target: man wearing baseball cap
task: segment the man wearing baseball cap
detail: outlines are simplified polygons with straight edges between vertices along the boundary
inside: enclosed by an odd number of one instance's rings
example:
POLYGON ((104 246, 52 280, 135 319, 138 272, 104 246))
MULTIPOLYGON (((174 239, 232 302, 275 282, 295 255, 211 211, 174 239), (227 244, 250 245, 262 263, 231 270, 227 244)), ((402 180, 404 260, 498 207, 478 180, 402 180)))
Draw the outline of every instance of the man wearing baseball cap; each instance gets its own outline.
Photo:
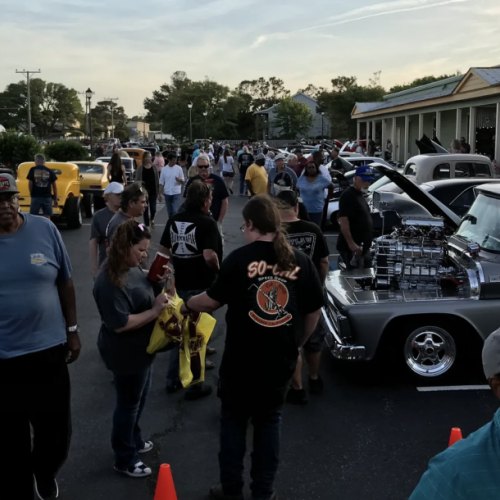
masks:
POLYGON ((113 216, 116 214, 120 207, 121 195, 124 189, 123 184, 116 182, 112 182, 104 189, 104 199, 107 206, 95 213, 92 220, 89 246, 90 250, 91 269, 93 277, 96 278, 100 267, 106 258, 107 254, 106 247, 106 229, 113 216))
MULTIPOLYGON (((500 410, 497 410, 492 421, 464 439, 457 442, 431 460, 428 468, 409 500, 453 500, 457 499, 478 500, 496 500, 500 498, 500 410)), ((482 354, 483 370, 489 385, 496 397, 500 400, 500 329, 496 329, 485 341, 482 354)))
POLYGON ((254 164, 249 167, 246 172, 245 179, 246 185, 250 196, 267 194, 268 176, 264 167, 266 159, 263 153, 256 155, 254 164))
POLYGON ((48 218, 19 212, 19 193, 14 178, 7 174, 0 174, 0 383, 1 404, 0 421, 3 430, 2 445, 7 452, 0 455, 0 468, 2 475, 16 491, 1 497, 12 496, 18 499, 33 498, 33 486, 39 499, 56 498, 58 493, 56 474, 67 458, 71 434, 70 409, 70 380, 67 365, 78 358, 81 347, 77 322, 75 292, 71 274, 71 264, 59 231, 48 218), (33 439, 29 428, 33 429, 33 439))
POLYGON ((368 188, 374 179, 373 175, 373 171, 370 167, 365 165, 357 168, 355 174, 353 185, 344 191, 341 196, 339 202, 339 216, 340 232, 337 244, 337 248, 347 268, 352 269, 359 267, 367 268, 372 267, 370 255, 370 249, 372 241, 372 219, 369 207, 364 196, 368 192, 368 188), (352 261, 355 256, 357 258, 357 262, 352 261))
POLYGON ((268 177, 268 187, 267 194, 274 196, 278 193, 275 188, 275 180, 279 174, 281 180, 282 179, 288 177, 289 179, 285 181, 286 185, 290 185, 290 181, 294 190, 296 187, 297 181, 297 177, 294 171, 285 164, 286 159, 283 154, 278 154, 274 159, 275 167, 270 170, 268 177))

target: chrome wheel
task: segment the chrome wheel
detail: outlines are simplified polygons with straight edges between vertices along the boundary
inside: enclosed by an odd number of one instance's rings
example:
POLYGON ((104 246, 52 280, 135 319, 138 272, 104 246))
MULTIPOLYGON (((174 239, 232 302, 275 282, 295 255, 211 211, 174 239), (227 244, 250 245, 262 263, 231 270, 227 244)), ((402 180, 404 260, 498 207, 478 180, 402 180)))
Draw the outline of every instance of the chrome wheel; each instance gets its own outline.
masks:
POLYGON ((413 372, 422 377, 429 378, 437 377, 446 373, 452 366, 456 359, 457 353, 456 348, 456 344, 452 336, 446 331, 438 327, 422 327, 412 332, 408 337, 405 344, 404 351, 405 360, 408 366, 413 372))

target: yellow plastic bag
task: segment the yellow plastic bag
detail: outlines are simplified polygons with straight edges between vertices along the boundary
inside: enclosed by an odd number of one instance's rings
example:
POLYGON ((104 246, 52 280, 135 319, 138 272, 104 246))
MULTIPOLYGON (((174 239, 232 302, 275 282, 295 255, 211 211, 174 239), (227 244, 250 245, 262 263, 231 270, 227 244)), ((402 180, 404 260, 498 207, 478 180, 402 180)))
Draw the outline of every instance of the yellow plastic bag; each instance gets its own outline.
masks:
POLYGON ((167 347, 170 342, 180 343, 182 339, 182 326, 184 318, 180 311, 183 302, 176 293, 173 297, 170 297, 169 304, 163 311, 157 319, 150 341, 147 351, 150 355, 167 347))
POLYGON ((179 377, 184 388, 205 381, 205 369, 206 347, 215 327, 216 321, 213 317, 206 313, 201 313, 194 317, 187 317, 183 323, 182 328, 182 340, 180 346, 180 370, 179 377))

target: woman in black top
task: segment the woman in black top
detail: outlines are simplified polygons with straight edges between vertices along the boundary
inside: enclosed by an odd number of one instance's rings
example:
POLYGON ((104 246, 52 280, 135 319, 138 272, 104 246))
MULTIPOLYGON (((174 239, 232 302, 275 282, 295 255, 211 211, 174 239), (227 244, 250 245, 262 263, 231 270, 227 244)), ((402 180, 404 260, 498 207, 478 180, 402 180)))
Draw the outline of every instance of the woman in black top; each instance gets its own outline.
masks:
POLYGON ((156 165, 152 163, 152 154, 148 152, 143 154, 142 162, 142 166, 137 168, 136 177, 136 181, 142 181, 144 184, 148 193, 148 199, 144 214, 144 222, 147 227, 155 228, 154 218, 156 214, 156 207, 159 190, 159 173, 156 165))
POLYGON ((210 498, 214 500, 242 499, 243 479, 242 475, 248 420, 252 420, 254 431, 251 490, 253 498, 274 499, 273 484, 278 467, 281 418, 281 410, 289 382, 296 367, 299 349, 307 340, 317 325, 323 303, 323 290, 316 270, 311 260, 303 253, 291 247, 282 228, 278 208, 269 196, 257 195, 250 199, 243 209, 243 231, 248 244, 232 252, 222 263, 217 280, 207 292, 188 298, 182 307, 181 312, 211 312, 227 303, 227 337, 220 371, 219 394, 222 403, 219 463, 221 484, 212 488, 210 498))
POLYGON ((107 167, 107 177, 109 182, 117 182, 126 186, 127 182, 125 168, 122 163, 120 153, 113 153, 110 162, 107 167))
POLYGON ((155 357, 146 352, 157 318, 166 307, 168 300, 166 295, 161 293, 161 285, 155 286, 139 266, 147 256, 151 235, 144 226, 131 219, 119 225, 114 233, 107 260, 102 266, 94 286, 94 296, 102 321, 98 341, 98 349, 107 368, 113 372, 115 389, 117 396, 111 440, 115 458, 114 470, 132 477, 146 477, 153 471, 139 460, 139 453, 149 452, 154 447, 152 442, 143 440, 139 426, 139 420, 144 407, 151 382, 151 366, 155 357))

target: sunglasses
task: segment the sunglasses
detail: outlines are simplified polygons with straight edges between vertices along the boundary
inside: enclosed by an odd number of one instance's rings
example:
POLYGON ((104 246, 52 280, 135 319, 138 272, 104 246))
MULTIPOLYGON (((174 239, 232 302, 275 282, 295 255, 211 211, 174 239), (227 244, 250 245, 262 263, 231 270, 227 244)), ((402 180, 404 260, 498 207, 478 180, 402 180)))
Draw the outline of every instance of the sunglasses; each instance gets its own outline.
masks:
POLYGON ((198 165, 198 168, 207 169, 209 168, 209 165, 198 165))

